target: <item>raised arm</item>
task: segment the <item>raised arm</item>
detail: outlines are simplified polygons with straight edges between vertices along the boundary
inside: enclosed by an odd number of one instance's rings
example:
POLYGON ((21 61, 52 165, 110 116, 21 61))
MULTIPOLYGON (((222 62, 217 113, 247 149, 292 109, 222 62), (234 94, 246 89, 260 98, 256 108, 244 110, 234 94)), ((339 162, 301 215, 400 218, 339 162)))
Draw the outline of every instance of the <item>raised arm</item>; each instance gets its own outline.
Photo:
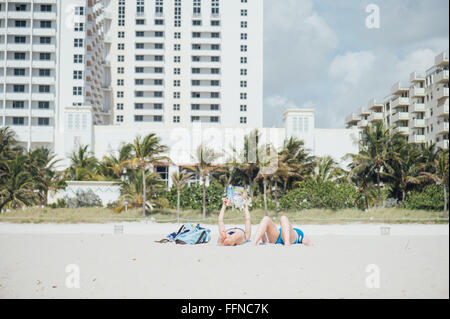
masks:
POLYGON ((252 228, 250 212, 249 211, 248 205, 247 202, 244 206, 244 212, 246 221, 245 224, 245 231, 246 239, 249 240, 251 239, 251 228, 252 228))
POLYGON ((227 208, 228 203, 228 199, 226 197, 223 201, 223 203, 219 216, 218 224, 220 237, 223 237, 223 235, 225 232, 224 216, 227 208))

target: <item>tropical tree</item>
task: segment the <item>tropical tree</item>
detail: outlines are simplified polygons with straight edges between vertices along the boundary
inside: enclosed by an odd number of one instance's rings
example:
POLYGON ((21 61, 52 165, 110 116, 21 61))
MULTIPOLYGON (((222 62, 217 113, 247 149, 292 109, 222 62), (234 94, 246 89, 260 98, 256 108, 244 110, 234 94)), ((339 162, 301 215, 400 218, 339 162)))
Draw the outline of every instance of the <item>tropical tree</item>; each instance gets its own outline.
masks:
POLYGON ((259 172, 256 179, 259 180, 261 179, 263 181, 263 185, 264 207, 266 216, 268 216, 267 193, 267 188, 270 177, 271 178, 277 173, 279 166, 279 159, 278 154, 272 145, 268 144, 261 147, 259 154, 259 166, 260 164, 259 172))
POLYGON ((260 141, 261 137, 258 130, 254 130, 249 134, 244 137, 244 142, 243 149, 239 151, 234 149, 234 152, 238 154, 237 175, 241 177, 241 184, 247 186, 249 190, 250 198, 252 201, 254 197, 254 186, 255 180, 258 174, 259 168, 259 156, 258 151, 260 147, 260 141))
POLYGON ((358 166, 354 167, 357 171, 363 171, 367 168, 369 176, 373 173, 376 179, 378 205, 381 206, 381 188, 382 178, 389 177, 393 170, 389 162, 395 156, 393 153, 396 148, 395 145, 402 139, 398 133, 391 134, 389 129, 385 129, 382 123, 378 123, 374 126, 370 125, 365 132, 364 137, 360 143, 360 151, 357 155, 357 160, 358 166))
POLYGON ((316 164, 316 168, 312 179, 319 183, 331 181, 335 181, 341 179, 345 174, 344 169, 340 168, 337 162, 333 158, 329 156, 325 156, 317 159, 316 164))
POLYGON ((31 151, 27 153, 28 158, 27 169, 33 177, 34 188, 37 192, 39 197, 39 201, 41 205, 47 205, 48 192, 64 188, 66 185, 64 180, 64 176, 62 173, 58 172, 56 166, 60 161, 55 159, 56 155, 52 153, 49 149, 42 147, 31 151))
POLYGON ((447 206, 448 206, 447 201, 447 188, 449 184, 449 149, 441 152, 439 158, 435 160, 432 166, 434 172, 422 172, 421 175, 425 178, 432 181, 443 188, 444 196, 444 209, 443 216, 444 218, 448 217, 447 206))
POLYGON ((70 167, 66 171, 66 178, 70 180, 77 181, 93 181, 105 179, 98 173, 98 161, 90 150, 88 145, 84 146, 80 145, 78 149, 73 151, 70 158, 71 162, 70 167))
POLYGON ((156 134, 152 133, 142 138, 139 136, 135 138, 132 147, 131 158, 123 161, 121 167, 128 167, 140 171, 142 186, 142 213, 145 218, 146 212, 147 199, 146 180, 146 171, 149 169, 153 169, 156 163, 169 162, 170 160, 167 156, 163 155, 168 150, 166 146, 161 144, 160 139, 156 134))
POLYGON ((196 164, 187 167, 188 170, 195 174, 200 178, 202 185, 202 209, 203 219, 207 218, 206 217, 206 183, 208 178, 218 169, 217 165, 214 165, 214 162, 222 156, 222 154, 216 152, 212 149, 202 144, 197 148, 196 155, 194 159, 196 164))
POLYGON ((132 144, 127 143, 120 146, 119 150, 116 152, 112 152, 107 156, 104 157, 102 162, 99 163, 98 168, 99 173, 107 179, 110 180, 120 180, 122 176, 124 176, 126 172, 122 165, 122 163, 130 159, 133 147, 132 144))
POLYGON ((16 152, 14 156, 11 160, 2 161, 2 167, 1 180, 2 186, 0 190, 0 212, 7 206, 11 206, 16 207, 24 205, 27 206, 31 205, 35 203, 33 176, 26 170, 28 158, 20 152, 16 152))
POLYGON ((177 173, 177 172, 173 173, 172 178, 173 186, 176 187, 177 191, 177 218, 179 224, 180 222, 180 211, 181 195, 181 191, 184 186, 188 183, 192 176, 192 173, 189 173, 185 170, 180 171, 182 172, 177 173))

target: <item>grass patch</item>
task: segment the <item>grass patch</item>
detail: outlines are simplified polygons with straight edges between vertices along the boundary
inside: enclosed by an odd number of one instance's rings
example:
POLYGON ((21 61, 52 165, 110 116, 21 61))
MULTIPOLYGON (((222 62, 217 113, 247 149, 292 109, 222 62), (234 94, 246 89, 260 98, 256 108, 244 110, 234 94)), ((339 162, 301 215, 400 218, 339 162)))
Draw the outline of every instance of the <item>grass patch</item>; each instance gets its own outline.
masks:
MULTIPOLYGON (((277 215, 273 212, 268 213, 274 220, 278 220, 280 216, 285 215, 295 224, 335 224, 358 223, 393 223, 448 224, 449 219, 442 219, 442 212, 433 212, 421 210, 410 210, 394 208, 376 209, 365 212, 355 209, 341 210, 337 211, 316 209, 297 212, 282 212, 277 215)), ((141 209, 134 209, 118 214, 107 208, 83 208, 77 209, 61 208, 55 209, 35 207, 11 211, 0 215, 0 222, 21 223, 99 223, 122 222, 137 222, 143 220, 141 209)), ((201 212, 197 210, 184 210, 181 214, 181 222, 199 222, 203 224, 216 224, 219 211, 207 213, 207 219, 203 220, 201 212)), ((177 223, 177 211, 168 209, 149 212, 145 218, 161 223, 177 223)), ((243 224, 245 220, 242 212, 238 210, 228 210, 225 216, 227 224, 243 224)), ((253 224, 258 224, 265 215, 264 210, 255 210, 251 212, 253 224)))

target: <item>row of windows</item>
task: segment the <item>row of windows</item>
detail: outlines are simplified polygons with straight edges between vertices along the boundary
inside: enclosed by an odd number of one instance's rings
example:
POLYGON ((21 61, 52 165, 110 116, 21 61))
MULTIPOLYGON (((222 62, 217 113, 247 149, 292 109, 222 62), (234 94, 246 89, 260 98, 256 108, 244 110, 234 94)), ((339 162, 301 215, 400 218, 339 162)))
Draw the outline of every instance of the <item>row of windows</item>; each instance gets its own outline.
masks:
MULTIPOLYGON (((41 4, 39 7, 39 11, 42 12, 52 12, 52 5, 45 4, 41 4)), ((29 11, 29 6, 26 4, 16 4, 14 8, 15 8, 15 11, 29 11)), ((1 5, 0 3, 0 7, 1 9, 1 5)))
MULTIPOLYGON (((12 108, 15 109, 24 109, 25 107, 25 101, 13 101, 12 104, 12 108)), ((46 101, 38 101, 38 108, 41 109, 49 109, 50 107, 50 102, 46 101)))
MULTIPOLYGON (((211 123, 219 123, 220 121, 220 117, 216 116, 210 116, 209 119, 211 123)), ((134 117, 134 121, 137 122, 144 122, 144 116, 142 115, 135 115, 134 117)), ((161 122, 163 121, 163 117, 158 115, 151 117, 154 123, 155 122, 161 122)), ((122 115, 116 115, 116 121, 121 124, 124 120, 124 116, 122 115)), ((201 117, 199 116, 191 116, 191 122, 197 122, 201 121, 201 117)), ((179 116, 173 116, 173 123, 180 123, 181 121, 181 117, 179 116)), ((240 117, 240 124, 247 124, 247 117, 240 117)))
MULTIPOLYGON (((26 53, 22 52, 14 52, 14 60, 26 60, 26 53)), ((45 61, 51 60, 51 53, 48 53, 43 52, 39 53, 39 60, 47 60, 45 61)))
MULTIPOLYGON (((13 84, 12 86, 13 88, 13 92, 16 93, 25 93, 29 90, 27 90, 25 85, 21 84, 13 84)), ((38 92, 41 93, 50 93, 51 90, 50 85, 38 85, 38 92)))
MULTIPOLYGON (((25 118, 23 117, 13 117, 12 120, 12 125, 18 126, 22 126, 25 125, 25 118)), ((38 123, 37 121, 38 126, 49 126, 50 124, 50 118, 40 118, 42 117, 38 118, 38 123)))

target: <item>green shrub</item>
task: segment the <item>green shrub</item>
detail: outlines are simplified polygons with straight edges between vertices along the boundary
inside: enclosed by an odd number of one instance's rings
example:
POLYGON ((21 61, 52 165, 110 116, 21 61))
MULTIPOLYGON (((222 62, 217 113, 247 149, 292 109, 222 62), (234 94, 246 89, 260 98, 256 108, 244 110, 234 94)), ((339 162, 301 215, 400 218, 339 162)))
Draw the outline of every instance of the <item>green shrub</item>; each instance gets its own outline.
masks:
POLYGON ((409 192, 406 201, 402 204, 408 209, 420 209, 432 211, 442 211, 444 208, 444 195, 443 188, 438 185, 431 185, 424 188, 421 192, 417 191, 409 192))
POLYGON ((340 209, 353 208, 357 207, 358 194, 356 188, 347 183, 340 183, 336 184, 332 182, 316 182, 311 180, 307 180, 299 185, 299 187, 289 192, 280 199, 280 205, 282 209, 287 210, 323 209, 329 209, 336 210, 340 209))
MULTIPOLYGON (((253 200, 251 203, 251 208, 254 209, 264 209, 264 196, 263 194, 259 194, 253 198, 253 200)), ((273 200, 271 199, 269 194, 267 194, 267 205, 269 210, 274 210, 275 208, 275 204, 273 200)))
MULTIPOLYGON (((198 184, 192 184, 191 186, 185 187, 181 190, 180 205, 182 209, 187 209, 200 210, 202 207, 202 201, 203 195, 202 185, 198 184)), ((219 211, 222 204, 222 198, 225 196, 224 189, 221 185, 214 183, 206 188, 206 205, 208 211, 219 211)), ((177 208, 177 191, 176 187, 172 187, 171 189, 164 194, 160 194, 168 199, 170 206, 170 208, 175 209, 177 208)))

